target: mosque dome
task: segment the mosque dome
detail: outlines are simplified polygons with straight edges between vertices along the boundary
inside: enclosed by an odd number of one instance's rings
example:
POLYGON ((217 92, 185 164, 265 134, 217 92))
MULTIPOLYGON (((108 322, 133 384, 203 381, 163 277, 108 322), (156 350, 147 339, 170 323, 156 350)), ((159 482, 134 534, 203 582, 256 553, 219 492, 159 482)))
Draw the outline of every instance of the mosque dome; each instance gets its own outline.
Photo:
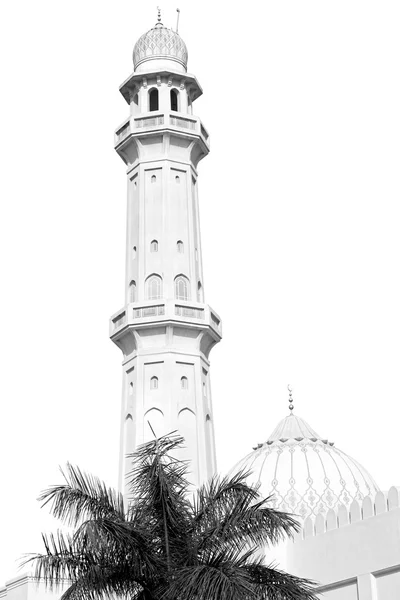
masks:
POLYGON ((296 514, 304 520, 309 516, 315 516, 321 512, 325 516, 330 508, 335 509, 341 504, 349 508, 353 500, 361 501, 366 496, 374 496, 379 490, 374 480, 362 466, 327 440, 322 438, 301 418, 292 413, 279 423, 266 442, 261 444, 234 467, 233 472, 242 470, 252 472, 248 480, 252 483, 260 486, 260 492, 263 497, 271 496, 271 505, 280 510, 296 514))
POLYGON ((184 42, 177 32, 163 26, 162 22, 158 22, 154 27, 140 37, 135 45, 133 53, 134 70, 146 61, 161 59, 167 59, 172 60, 184 67, 185 71, 187 66, 188 54, 187 48, 184 42))

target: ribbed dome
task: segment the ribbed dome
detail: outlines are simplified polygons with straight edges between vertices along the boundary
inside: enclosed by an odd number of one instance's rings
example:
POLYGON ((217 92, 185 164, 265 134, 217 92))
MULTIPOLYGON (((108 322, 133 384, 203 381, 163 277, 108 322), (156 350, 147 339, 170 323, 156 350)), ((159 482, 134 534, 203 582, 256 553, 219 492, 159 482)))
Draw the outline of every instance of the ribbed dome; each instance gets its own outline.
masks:
POLYGON ((251 471, 250 482, 259 485, 262 496, 272 496, 271 505, 278 509, 296 514, 303 519, 310 515, 326 514, 330 508, 336 508, 340 503, 348 507, 354 499, 361 500, 366 496, 373 496, 379 489, 373 479, 362 466, 343 452, 336 448, 332 442, 322 438, 300 417, 291 414, 279 423, 267 441, 248 455, 234 467, 233 472, 241 470, 251 471))
POLYGON ((140 37, 135 45, 133 53, 133 61, 135 70, 141 63, 148 60, 164 58, 168 58, 178 62, 186 68, 187 66, 188 54, 186 46, 181 37, 174 31, 165 27, 159 22, 154 27, 140 37))

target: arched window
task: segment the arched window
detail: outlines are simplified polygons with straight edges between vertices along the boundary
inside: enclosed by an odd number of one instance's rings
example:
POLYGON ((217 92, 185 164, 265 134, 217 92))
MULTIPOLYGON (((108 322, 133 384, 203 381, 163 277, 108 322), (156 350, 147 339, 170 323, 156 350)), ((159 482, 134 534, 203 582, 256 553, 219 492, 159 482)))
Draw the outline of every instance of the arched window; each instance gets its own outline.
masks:
POLYGON ((134 386, 133 382, 130 382, 129 387, 129 395, 133 395, 134 391, 134 386))
POLYGON ((132 259, 135 259, 136 258, 136 254, 137 250, 136 246, 133 246, 132 251, 132 259))
POLYGON ((162 280, 160 276, 156 275, 152 275, 146 280, 147 286, 147 299, 152 300, 158 299, 162 297, 162 280))
POLYGON ((181 377, 181 388, 184 389, 188 389, 188 380, 186 376, 182 376, 184 377, 181 377))
POLYGON ((136 300, 136 282, 133 280, 132 280, 129 285, 129 302, 135 302, 136 300))
POLYGON ((180 184, 180 178, 179 176, 175 176, 175 182, 178 184, 180 184))
POLYGON ((153 252, 158 252, 158 241, 156 240, 152 240, 150 246, 150 251, 153 252))
POLYGON ((170 94, 170 98, 171 110, 174 111, 178 111, 178 94, 176 90, 175 89, 171 89, 170 94))
POLYGON ((206 386, 205 382, 203 382, 203 396, 207 397, 207 393, 206 386))
POLYGON ((189 300, 189 282, 187 278, 183 276, 178 276, 175 280, 175 297, 179 300, 185 300, 185 301, 189 300))
POLYGON ((152 175, 151 178, 151 183, 156 183, 156 175, 152 175))
POLYGON ((158 378, 156 376, 152 376, 150 380, 150 389, 158 389, 158 378))
POLYGON ((157 111, 159 108, 159 93, 157 89, 153 88, 149 93, 149 111, 157 111))
POLYGON ((184 245, 182 241, 180 240, 178 241, 177 242, 177 249, 178 253, 183 253, 184 251, 184 245))

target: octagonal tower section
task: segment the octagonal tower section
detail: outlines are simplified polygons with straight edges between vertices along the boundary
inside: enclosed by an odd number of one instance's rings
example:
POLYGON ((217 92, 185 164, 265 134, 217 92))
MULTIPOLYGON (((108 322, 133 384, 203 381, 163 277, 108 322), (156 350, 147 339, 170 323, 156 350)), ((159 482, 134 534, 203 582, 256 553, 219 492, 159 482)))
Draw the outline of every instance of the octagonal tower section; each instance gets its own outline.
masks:
POLYGON ((185 446, 179 457, 190 461, 189 481, 196 487, 215 474, 216 464, 210 379, 209 351, 222 338, 221 321, 217 313, 205 303, 199 216, 197 164, 209 151, 209 136, 199 118, 193 115, 193 103, 203 92, 195 77, 186 72, 187 49, 178 34, 159 23, 136 43, 134 54, 135 71, 119 88, 130 108, 130 116, 115 132, 115 149, 128 168, 125 304, 110 320, 110 338, 123 351, 123 373, 119 477, 120 489, 126 492, 126 475, 130 470, 132 461, 127 457, 138 445, 157 437, 177 430, 185 439, 185 446))

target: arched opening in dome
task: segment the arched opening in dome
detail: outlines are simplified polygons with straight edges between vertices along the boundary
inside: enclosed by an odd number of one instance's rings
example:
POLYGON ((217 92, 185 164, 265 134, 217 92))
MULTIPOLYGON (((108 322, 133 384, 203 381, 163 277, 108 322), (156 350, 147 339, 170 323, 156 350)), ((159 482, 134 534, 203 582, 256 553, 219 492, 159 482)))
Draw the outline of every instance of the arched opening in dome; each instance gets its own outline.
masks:
POLYGON ((177 90, 173 89, 171 89, 170 94, 170 100, 171 110, 173 111, 177 111, 179 110, 178 105, 178 94, 177 90))
POLYGON ((159 93, 157 89, 154 88, 149 91, 149 110, 150 112, 159 110, 159 93))

